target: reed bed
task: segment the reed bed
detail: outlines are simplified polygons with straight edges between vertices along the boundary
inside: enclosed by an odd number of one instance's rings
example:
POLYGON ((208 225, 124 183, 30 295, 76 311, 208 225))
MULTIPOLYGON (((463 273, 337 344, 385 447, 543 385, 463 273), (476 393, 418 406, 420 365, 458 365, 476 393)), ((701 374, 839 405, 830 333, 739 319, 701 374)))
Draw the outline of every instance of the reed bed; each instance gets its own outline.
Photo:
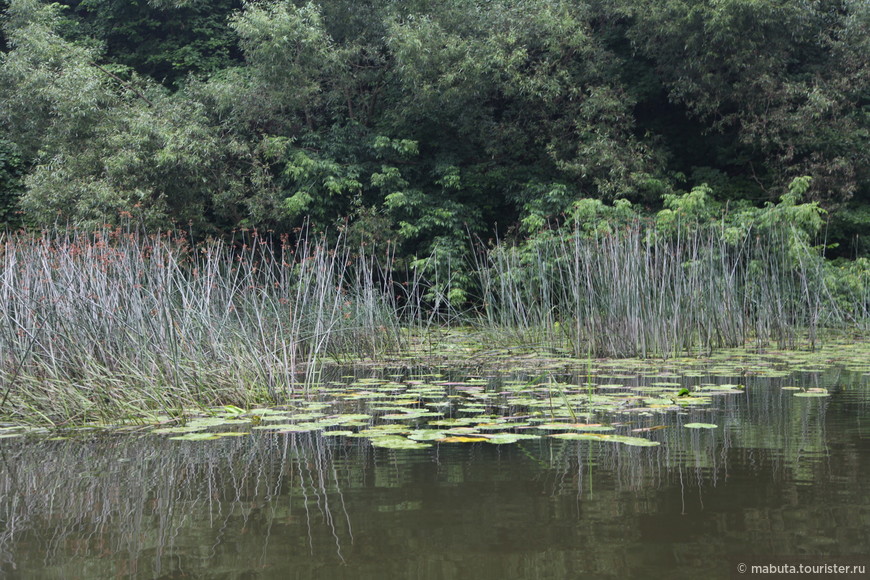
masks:
POLYGON ((849 276, 838 274, 821 255, 787 227, 752 230, 735 237, 714 226, 677 228, 666 233, 641 220, 603 233, 557 230, 534 237, 520 246, 499 242, 479 252, 459 276, 428 280, 422 267, 394 278, 392 254, 374 256, 362 248, 350 248, 340 234, 334 241, 304 231, 275 240, 251 232, 233 242, 210 241, 192 246, 182 235, 150 235, 117 229, 93 233, 14 234, 0 238, 0 416, 12 420, 58 425, 137 418, 154 411, 177 415, 196 407, 277 403, 315 384, 323 363, 351 364, 362 360, 438 353, 443 326, 472 326, 490 343, 569 349, 577 356, 658 357, 705 354, 716 348, 744 345, 814 346, 823 330, 835 328, 866 329, 870 307, 870 268, 851 268, 849 276), (463 280, 462 292, 451 292, 453 280, 463 280), (451 296, 464 296, 461 304, 451 304, 451 296))
POLYGON ((758 346, 774 344, 782 348, 815 347, 820 330, 849 325, 866 328, 868 309, 866 274, 847 295, 833 296, 830 287, 831 272, 820 252, 804 242, 797 231, 786 227, 757 230, 749 228, 738 237, 714 225, 689 227, 663 233, 652 224, 638 219, 634 223, 607 233, 554 232, 517 247, 502 242, 477 257, 482 306, 478 322, 495 336, 510 334, 514 341, 569 347, 578 356, 649 357, 705 354, 718 347, 735 347, 751 341, 758 346))
POLYGON ((5 237, 0 248, 0 410, 4 415, 61 424, 86 418, 136 416, 149 408, 172 412, 183 407, 278 401, 313 381, 323 360, 350 361, 398 349, 402 336, 398 329, 392 284, 371 256, 351 255, 343 240, 330 244, 324 238, 300 234, 294 239, 269 240, 254 234, 237 243, 208 242, 192 248, 183 237, 169 235, 151 236, 117 230, 96 233, 5 237))

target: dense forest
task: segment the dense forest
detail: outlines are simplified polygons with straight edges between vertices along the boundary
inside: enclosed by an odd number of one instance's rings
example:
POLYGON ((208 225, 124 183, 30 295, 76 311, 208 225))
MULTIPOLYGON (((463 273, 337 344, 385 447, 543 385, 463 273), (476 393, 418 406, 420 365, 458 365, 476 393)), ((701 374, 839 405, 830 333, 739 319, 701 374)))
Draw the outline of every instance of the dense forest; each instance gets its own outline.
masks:
POLYGON ((870 226, 870 4, 864 0, 451 0, 321 0, 317 2, 209 0, 8 0, 3 2, 0 69, 0 226, 36 228, 72 224, 85 228, 132 219, 146 230, 181 228, 202 239, 249 227, 286 233, 306 222, 323 231, 343 228, 355 243, 392 243, 403 256, 462 253, 472 236, 528 237, 557 226, 595 199, 600 211, 657 212, 690 192, 716 212, 775 206, 791 187, 825 219, 820 232, 830 257, 867 257, 870 226))

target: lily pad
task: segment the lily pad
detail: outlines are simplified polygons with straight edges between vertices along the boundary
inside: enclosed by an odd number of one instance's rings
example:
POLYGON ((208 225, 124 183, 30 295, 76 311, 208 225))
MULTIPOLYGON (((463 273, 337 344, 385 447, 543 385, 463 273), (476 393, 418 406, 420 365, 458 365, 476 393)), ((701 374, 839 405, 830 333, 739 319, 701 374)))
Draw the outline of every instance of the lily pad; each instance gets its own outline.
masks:
POLYGON ((718 425, 709 423, 689 423, 682 426, 687 428, 698 429, 714 429, 718 428, 718 425))
POLYGON ((321 434, 324 436, 349 436, 354 435, 354 431, 338 430, 332 431, 325 431, 321 434))
POLYGON ((195 441, 213 440, 221 438, 217 434, 206 432, 198 432, 194 433, 187 433, 189 434, 173 437, 168 438, 172 440, 195 441))
POLYGON ((283 423, 285 424, 263 425, 254 426, 253 429, 262 430, 268 430, 286 432, 307 432, 316 430, 320 427, 313 427, 309 425, 299 424, 283 423))
POLYGON ((335 417, 335 419, 340 421, 340 424, 345 424, 351 422, 364 421, 372 419, 372 415, 366 414, 342 414, 335 417))
POLYGON ((203 426, 189 426, 184 426, 168 427, 155 429, 150 432, 153 434, 182 434, 203 431, 207 428, 203 426))
POLYGON ((583 440, 600 441, 624 444, 630 446, 646 447, 659 446, 660 442, 653 441, 643 438, 608 434, 586 433, 559 433, 550 436, 554 438, 570 440, 583 440))
POLYGON ((504 433, 497 433, 497 434, 486 435, 486 442, 493 444, 510 444, 522 440, 537 439, 541 436, 526 434, 504 433))
POLYGON ((443 413, 430 411, 416 410, 411 410, 406 412, 387 414, 382 416, 383 419, 394 420, 398 420, 413 419, 427 417, 436 417, 443 416, 443 413))
POLYGON ((187 422, 187 427, 205 428, 223 425, 242 424, 248 425, 252 422, 249 420, 243 419, 216 417, 201 417, 192 419, 187 422))
POLYGON ((375 447, 390 449, 422 449, 431 447, 431 444, 422 442, 415 441, 399 436, 386 435, 382 436, 376 436, 370 438, 371 445, 375 447))
POLYGON ((443 438, 447 436, 445 431, 430 429, 418 429, 409 434, 408 438, 415 441, 431 441, 443 438))

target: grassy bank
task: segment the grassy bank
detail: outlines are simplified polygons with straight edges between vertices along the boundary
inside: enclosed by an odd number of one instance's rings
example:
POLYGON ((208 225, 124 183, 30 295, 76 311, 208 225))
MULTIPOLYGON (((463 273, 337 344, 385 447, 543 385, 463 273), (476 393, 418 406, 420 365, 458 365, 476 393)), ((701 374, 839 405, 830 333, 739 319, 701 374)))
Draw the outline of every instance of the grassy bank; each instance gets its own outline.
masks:
POLYGON ((418 270, 402 274, 402 284, 394 281, 390 254, 374 257, 357 248, 303 232, 277 240, 250 234, 234 243, 210 242, 193 247, 182 237, 121 231, 5 235, 0 246, 0 412, 7 419, 58 425, 138 416, 148 409, 175 413, 184 408, 222 404, 247 405, 278 400, 313 383, 322 363, 348 363, 410 354, 421 339, 437 350, 436 330, 444 325, 472 326, 488 343, 564 348, 578 356, 665 356, 706 353, 712 349, 754 342, 785 347, 813 346, 825 331, 866 328, 870 303, 869 271, 854 268, 839 273, 809 245, 795 243, 795 232, 785 228, 746 231, 737 236, 716 227, 672 228, 666 231, 637 220, 606 231, 559 230, 518 245, 499 243, 478 252, 464 268, 464 300, 449 302, 451 275, 434 281, 418 270))

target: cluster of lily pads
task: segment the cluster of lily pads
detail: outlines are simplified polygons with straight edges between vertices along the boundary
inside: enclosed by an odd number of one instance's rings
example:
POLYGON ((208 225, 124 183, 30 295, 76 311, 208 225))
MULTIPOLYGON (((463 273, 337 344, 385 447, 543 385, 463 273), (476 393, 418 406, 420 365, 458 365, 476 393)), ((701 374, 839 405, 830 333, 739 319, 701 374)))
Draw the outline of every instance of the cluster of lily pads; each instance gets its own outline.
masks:
MULTIPOLYGON (((865 362, 866 344, 859 342, 813 352, 778 351, 774 352, 727 351, 710 356, 651 360, 629 359, 580 360, 537 353, 516 354, 510 351, 488 351, 485 356, 493 363, 462 371, 453 365, 431 373, 401 369, 363 369, 363 375, 341 375, 294 394, 280 406, 244 409, 232 405, 172 415, 151 416, 120 430, 144 431, 182 441, 203 441, 266 432, 282 434, 318 432, 325 437, 364 438, 376 447, 413 450, 438 444, 471 443, 506 444, 541 438, 597 441, 633 446, 659 446, 655 432, 664 428, 716 429, 716 423, 694 421, 707 410, 717 409, 714 400, 743 393, 753 377, 784 378, 800 373, 816 373, 836 365, 870 377, 870 364, 865 362)), ((27 434, 60 435, 42 428, 0 424, 0 438, 18 437, 27 434)), ((779 386, 799 398, 828 397, 828 390, 821 387, 779 386)), ((456 354, 481 352, 458 342, 456 354)))
MULTIPOLYGON (((318 432, 323 436, 367 439, 375 447, 395 449, 422 449, 437 443, 473 443, 506 444, 545 437, 557 439, 598 441, 633 446, 657 446, 661 443, 645 436, 664 425, 637 427, 644 418, 711 403, 714 396, 741 392, 740 385, 726 384, 701 386, 696 392, 689 392, 677 382, 655 382, 636 386, 608 383, 593 385, 557 383, 547 378, 533 381, 509 380, 491 383, 483 378, 447 382, 438 378, 347 378, 347 381, 324 385, 286 406, 245 410, 234 407, 214 408, 212 416, 189 419, 185 424, 154 429, 151 433, 168 435, 177 440, 206 440, 261 431, 283 434, 318 432)), ((711 424, 690 423, 686 427, 717 427, 711 424)))

